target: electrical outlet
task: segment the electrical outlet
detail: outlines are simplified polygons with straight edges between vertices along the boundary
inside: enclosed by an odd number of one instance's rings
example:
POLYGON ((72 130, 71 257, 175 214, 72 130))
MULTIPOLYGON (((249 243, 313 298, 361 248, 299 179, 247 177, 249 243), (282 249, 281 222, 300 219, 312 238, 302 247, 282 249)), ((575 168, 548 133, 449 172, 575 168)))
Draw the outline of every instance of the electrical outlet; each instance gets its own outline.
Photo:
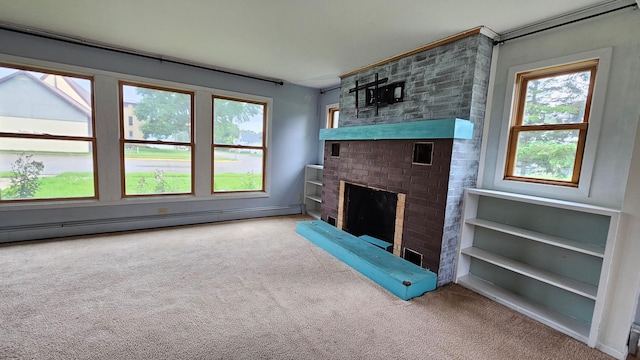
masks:
POLYGON ((158 208, 158 214, 167 214, 169 212, 168 209, 169 208, 158 208))
POLYGON ((302 194, 298 194, 298 200, 301 201, 302 199, 302 194))

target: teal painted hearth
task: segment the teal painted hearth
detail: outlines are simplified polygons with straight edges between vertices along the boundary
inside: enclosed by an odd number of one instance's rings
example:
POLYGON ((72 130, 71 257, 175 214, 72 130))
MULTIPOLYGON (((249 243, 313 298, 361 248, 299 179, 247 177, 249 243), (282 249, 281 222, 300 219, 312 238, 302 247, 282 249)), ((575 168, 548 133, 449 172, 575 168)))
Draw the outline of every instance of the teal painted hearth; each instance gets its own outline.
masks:
POLYGON ((430 271, 405 260, 372 244, 324 222, 319 220, 303 221, 297 223, 297 233, 309 240, 400 298, 406 300, 419 296, 436 288, 437 275, 430 271))
POLYGON ((397 123, 355 126, 326 129, 320 129, 320 140, 378 140, 423 139, 472 139, 474 124, 468 120, 456 118, 447 119, 425 120, 397 123))

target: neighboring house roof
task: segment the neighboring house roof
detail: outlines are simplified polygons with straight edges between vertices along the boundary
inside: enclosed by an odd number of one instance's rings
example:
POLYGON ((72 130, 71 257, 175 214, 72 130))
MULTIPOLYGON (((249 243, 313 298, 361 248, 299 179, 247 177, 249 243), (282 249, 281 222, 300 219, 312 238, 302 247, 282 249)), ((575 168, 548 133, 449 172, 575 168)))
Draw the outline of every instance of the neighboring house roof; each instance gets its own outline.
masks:
MULTIPOLYGON (((23 78, 29 81, 33 84, 43 89, 48 93, 61 100, 61 101, 77 111, 83 114, 86 118, 90 118, 92 114, 91 109, 84 106, 59 89, 48 84, 29 73, 25 71, 16 71, 16 72, 2 78, 0 78, 0 87, 15 79, 23 78)), ((0 113, 11 116, 11 115, 7 109, 0 106, 0 113)), ((10 109, 15 107, 11 107, 10 109)))
POLYGON ((83 105, 89 109, 91 108, 92 100, 91 93, 77 83, 73 78, 60 75, 52 74, 45 74, 39 78, 46 83, 47 83, 55 88, 57 88, 73 98, 73 95, 77 95, 84 103, 80 105, 83 105), (69 94, 60 87, 48 83, 46 79, 54 78, 55 80, 54 84, 57 84, 57 81, 62 81, 69 85, 74 94, 69 94))
POLYGON ((262 134, 258 134, 245 132, 240 132, 239 139, 240 143, 245 145, 250 144, 262 144, 262 134))

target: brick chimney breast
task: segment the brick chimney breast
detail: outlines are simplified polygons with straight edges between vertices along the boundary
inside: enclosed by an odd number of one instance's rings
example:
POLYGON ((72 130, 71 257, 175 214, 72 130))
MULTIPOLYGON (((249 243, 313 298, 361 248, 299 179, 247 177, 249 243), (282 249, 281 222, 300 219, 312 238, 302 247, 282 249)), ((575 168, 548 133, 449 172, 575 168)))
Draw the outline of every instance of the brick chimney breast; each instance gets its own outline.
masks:
MULTIPOLYGON (((401 246, 423 255, 422 266, 438 273, 438 286, 453 282, 456 251, 458 243, 462 195, 464 187, 475 187, 476 183, 492 53, 492 40, 482 34, 474 34, 343 78, 341 84, 340 127, 398 123, 449 118, 467 119, 473 123, 472 139, 443 139, 355 140, 325 141, 321 218, 326 221, 330 217, 338 218, 340 191, 340 180, 397 193, 406 194, 401 246), (360 85, 373 81, 376 72, 380 79, 388 78, 387 83, 405 82, 404 101, 379 107, 377 117, 372 109, 356 111, 355 94, 348 90, 355 87, 356 79, 360 85), (431 165, 412 163, 415 142, 433 142, 431 165), (330 156, 335 146, 339 143, 339 156, 330 156)), ((359 95, 359 102, 364 102, 363 90, 359 95)))

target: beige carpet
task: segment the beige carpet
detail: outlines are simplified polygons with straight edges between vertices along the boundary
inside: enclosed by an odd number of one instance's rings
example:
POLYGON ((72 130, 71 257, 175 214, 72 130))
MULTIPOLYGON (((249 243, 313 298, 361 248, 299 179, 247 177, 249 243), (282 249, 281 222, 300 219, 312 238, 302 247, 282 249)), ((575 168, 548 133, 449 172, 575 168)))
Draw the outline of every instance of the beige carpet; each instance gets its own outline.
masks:
POLYGON ((408 302, 400 300, 295 233, 295 223, 307 217, 292 216, 76 238, 68 240, 0 246, 0 359, 605 359, 609 357, 547 327, 456 285, 450 285, 408 302))

